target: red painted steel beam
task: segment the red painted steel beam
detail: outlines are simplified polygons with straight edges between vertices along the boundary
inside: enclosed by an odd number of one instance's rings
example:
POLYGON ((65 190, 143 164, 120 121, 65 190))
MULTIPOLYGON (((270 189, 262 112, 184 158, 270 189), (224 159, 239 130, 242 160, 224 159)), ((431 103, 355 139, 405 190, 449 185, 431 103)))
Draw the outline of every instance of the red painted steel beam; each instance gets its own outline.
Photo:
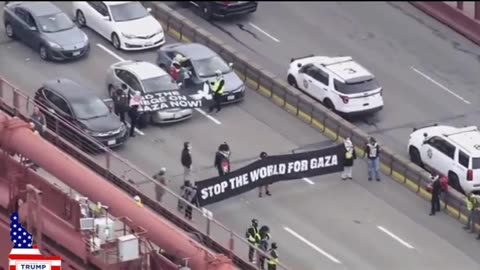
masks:
POLYGON ((232 261, 222 254, 215 254, 208 250, 170 223, 146 207, 139 208, 129 196, 79 162, 61 151, 38 135, 33 133, 27 123, 17 118, 12 119, 4 113, 0 111, 0 148, 18 153, 37 163, 42 168, 74 189, 94 201, 109 206, 109 212, 116 216, 127 216, 136 224, 146 229, 146 237, 154 243, 171 254, 183 258, 188 258, 189 266, 196 270, 231 270, 236 269, 232 261))

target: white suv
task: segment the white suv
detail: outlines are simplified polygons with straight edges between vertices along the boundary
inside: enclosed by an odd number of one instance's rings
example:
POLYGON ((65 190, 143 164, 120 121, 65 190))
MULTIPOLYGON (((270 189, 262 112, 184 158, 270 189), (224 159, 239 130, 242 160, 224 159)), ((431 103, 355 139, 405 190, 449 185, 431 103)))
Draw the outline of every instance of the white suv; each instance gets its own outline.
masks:
POLYGON ((457 190, 461 192, 480 192, 480 132, 476 126, 460 128, 445 126, 434 125, 417 129, 410 135, 408 149, 411 161, 422 167, 432 170, 442 175, 448 176, 450 185, 457 190))
POLYGON ((382 94, 382 88, 371 73, 359 64, 352 60, 352 57, 338 57, 312 56, 291 59, 287 80, 289 84, 305 92, 309 95, 321 102, 328 108, 341 114, 351 115, 356 114, 369 114, 377 112, 382 109, 384 104, 382 94))

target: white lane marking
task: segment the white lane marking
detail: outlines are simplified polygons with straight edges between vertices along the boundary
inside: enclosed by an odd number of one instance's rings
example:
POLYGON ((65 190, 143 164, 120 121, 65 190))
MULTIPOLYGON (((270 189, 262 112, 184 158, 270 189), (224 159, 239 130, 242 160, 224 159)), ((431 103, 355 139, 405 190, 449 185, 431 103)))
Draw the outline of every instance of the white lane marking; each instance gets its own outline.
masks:
POLYGON ((97 46, 115 58, 120 61, 125 61, 125 59, 124 59, 112 51, 101 44, 96 44, 97 46))
POLYGON ((306 239, 302 236, 297 233, 291 229, 287 227, 284 227, 285 230, 292 235, 313 249, 337 264, 341 264, 341 262, 333 256, 323 250, 306 239))
MULTIPOLYGON (((97 46, 115 58, 121 61, 125 61, 124 59, 112 51, 101 44, 97 44, 97 46)), ((218 125, 222 125, 220 124, 222 123, 202 110, 198 108, 196 108, 196 112, 197 111, 212 121, 218 125)))
POLYGON ((383 227, 381 226, 377 226, 377 228, 383 232, 399 242, 400 243, 406 247, 410 249, 414 249, 414 247, 394 234, 383 227))
POLYGON ((252 23, 249 23, 250 25, 251 26, 268 37, 275 41, 279 43, 280 41, 276 38, 265 31, 259 27, 252 23))
POLYGON ((199 113, 203 115, 215 123, 215 124, 220 125, 221 125, 221 122, 201 109, 199 108, 195 108, 195 110, 199 112, 199 113))
POLYGON ((102 100, 107 103, 109 102, 112 102, 112 98, 107 98, 102 100))
POLYGON ((415 72, 431 82, 439 87, 445 91, 449 93, 462 101, 467 104, 471 104, 468 100, 464 99, 464 98, 448 88, 436 81, 434 79, 412 66, 411 69, 415 72))
POLYGON ((301 179, 308 183, 312 185, 316 184, 315 183, 309 179, 307 178, 303 178, 301 179))

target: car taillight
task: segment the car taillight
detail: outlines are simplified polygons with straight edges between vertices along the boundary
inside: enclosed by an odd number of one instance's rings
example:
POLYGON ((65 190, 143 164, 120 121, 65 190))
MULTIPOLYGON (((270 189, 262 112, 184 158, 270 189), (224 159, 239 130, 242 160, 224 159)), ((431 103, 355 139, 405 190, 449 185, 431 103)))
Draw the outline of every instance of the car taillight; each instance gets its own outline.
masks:
POLYGON ((348 96, 339 95, 343 102, 343 103, 348 104, 349 100, 348 96))
POLYGON ((228 6, 234 3, 235 2, 229 1, 223 1, 221 2, 217 2, 219 5, 228 6))
POLYGON ((473 179, 473 170, 469 169, 467 172, 467 181, 472 181, 473 179))

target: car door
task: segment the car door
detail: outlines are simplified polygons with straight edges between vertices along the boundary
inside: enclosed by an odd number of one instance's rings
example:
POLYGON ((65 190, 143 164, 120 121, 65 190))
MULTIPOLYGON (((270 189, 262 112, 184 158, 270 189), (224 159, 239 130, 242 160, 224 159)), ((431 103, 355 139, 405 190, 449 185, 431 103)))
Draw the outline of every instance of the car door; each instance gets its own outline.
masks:
POLYGON ((455 146, 454 146, 442 138, 437 136, 435 136, 427 140, 422 146, 422 151, 421 155, 422 157, 422 161, 429 167, 430 167, 439 173, 447 176, 449 170, 451 170, 455 165, 454 156, 455 158, 455 146))
POLYGON ((29 12, 27 12, 27 16, 28 34, 25 36, 28 36, 28 41, 29 45, 33 48, 39 48, 42 42, 41 29, 39 29, 40 26, 29 12))
POLYGON ((141 84, 140 82, 135 75, 128 71, 119 69, 118 72, 116 70, 116 76, 124 83, 129 87, 129 91, 131 95, 135 91, 139 91, 143 94, 143 89, 141 84))
POLYGON ((312 78, 307 74, 312 67, 313 69, 313 64, 307 64, 305 65, 304 65, 299 69, 297 77, 297 82, 298 86, 301 90, 308 91, 309 84, 312 80, 312 78))
POLYGON ((92 1, 87 3, 90 8, 89 12, 86 12, 85 14, 88 26, 101 35, 109 40, 112 32, 111 25, 111 18, 107 6, 101 1, 92 1), (108 17, 108 21, 107 18, 105 18, 108 17))
POLYGON ((46 99, 49 104, 49 111, 59 116, 64 120, 71 122, 73 120, 73 116, 72 111, 69 106, 67 101, 65 101, 62 97, 50 90, 46 89, 43 90, 46 99))
POLYGON ((308 70, 307 75, 312 79, 309 83, 311 88, 312 93, 311 94, 320 101, 323 101, 327 95, 328 91, 329 80, 330 80, 329 74, 314 66, 314 67, 308 70))
POLYGON ((470 156, 461 150, 458 150, 457 159, 456 157, 457 162, 455 162, 455 166, 456 170, 455 171, 460 180, 467 179, 467 172, 470 167, 470 156))
POLYGON ((30 45, 28 41, 28 34, 30 31, 29 26, 27 22, 28 18, 28 13, 25 9, 18 7, 17 6, 14 10, 13 14, 12 19, 10 22, 14 32, 17 36, 19 38, 24 41, 27 45, 30 45))

